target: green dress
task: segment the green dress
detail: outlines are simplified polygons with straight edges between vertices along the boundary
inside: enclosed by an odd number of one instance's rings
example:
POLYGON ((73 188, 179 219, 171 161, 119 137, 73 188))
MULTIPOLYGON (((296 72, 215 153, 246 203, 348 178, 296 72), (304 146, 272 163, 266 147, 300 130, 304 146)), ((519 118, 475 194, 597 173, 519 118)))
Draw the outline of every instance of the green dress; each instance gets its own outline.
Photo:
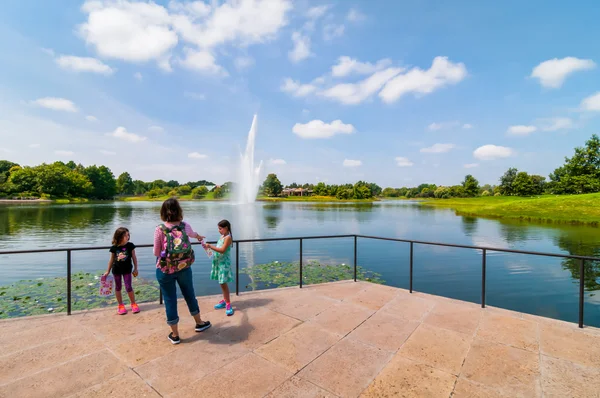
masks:
MULTIPOLYGON (((219 285, 220 284, 230 283, 234 281, 231 271, 231 261, 230 256, 231 246, 230 244, 223 254, 213 251, 212 267, 211 272, 210 279, 218 281, 219 285)), ((218 248, 222 247, 226 236, 221 236, 216 245, 218 248)))

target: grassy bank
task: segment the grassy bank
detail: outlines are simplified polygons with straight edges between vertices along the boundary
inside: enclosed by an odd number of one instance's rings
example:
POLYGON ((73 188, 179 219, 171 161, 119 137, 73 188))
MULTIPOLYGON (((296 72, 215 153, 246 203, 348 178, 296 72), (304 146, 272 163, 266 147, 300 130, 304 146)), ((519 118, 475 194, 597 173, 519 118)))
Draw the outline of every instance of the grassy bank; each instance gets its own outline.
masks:
MULTIPOLYGON (((214 192, 210 192, 202 198, 197 199, 193 198, 191 194, 189 195, 185 195, 177 196, 177 199, 181 201, 221 201, 230 199, 226 196, 222 198, 214 198, 214 192)), ((166 195, 151 198, 146 195, 142 196, 124 197, 119 199, 125 201, 155 201, 159 202, 164 201, 170 198, 172 196, 166 195)))
POLYGON ((600 193, 580 195, 551 195, 527 198, 519 197, 487 197, 421 200, 421 205, 448 208, 455 210, 457 214, 493 218, 517 219, 536 222, 579 224, 600 225, 600 193))
POLYGON ((257 198, 257 201, 274 202, 371 202, 379 200, 375 198, 373 199, 337 199, 336 197, 326 196, 299 196, 277 197, 271 197, 261 196, 257 198))

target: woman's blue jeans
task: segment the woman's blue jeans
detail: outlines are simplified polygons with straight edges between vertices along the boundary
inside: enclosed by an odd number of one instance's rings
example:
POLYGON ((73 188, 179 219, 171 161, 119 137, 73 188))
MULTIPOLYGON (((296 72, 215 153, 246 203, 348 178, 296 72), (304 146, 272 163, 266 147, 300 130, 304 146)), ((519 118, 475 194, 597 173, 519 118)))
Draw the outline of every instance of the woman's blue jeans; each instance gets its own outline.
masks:
POLYGON ((163 273, 158 267, 156 270, 156 277, 161 289, 164 301, 168 325, 176 325, 179 321, 177 306, 177 297, 176 284, 178 284, 192 316, 199 314, 200 312, 193 285, 193 274, 190 267, 181 271, 170 274, 163 273))

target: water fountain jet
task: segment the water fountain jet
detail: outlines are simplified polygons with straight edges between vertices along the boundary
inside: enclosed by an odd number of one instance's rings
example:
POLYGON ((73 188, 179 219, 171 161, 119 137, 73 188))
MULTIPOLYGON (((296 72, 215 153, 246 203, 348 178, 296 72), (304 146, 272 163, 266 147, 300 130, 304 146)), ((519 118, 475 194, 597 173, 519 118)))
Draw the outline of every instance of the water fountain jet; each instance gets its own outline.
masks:
POLYGON ((245 152, 240 155, 240 164, 238 172, 238 182, 234 190, 234 199, 237 204, 246 204, 255 202, 260 183, 260 173, 262 165, 262 160, 256 168, 254 162, 255 141, 256 135, 257 115, 254 115, 248 137, 245 152))

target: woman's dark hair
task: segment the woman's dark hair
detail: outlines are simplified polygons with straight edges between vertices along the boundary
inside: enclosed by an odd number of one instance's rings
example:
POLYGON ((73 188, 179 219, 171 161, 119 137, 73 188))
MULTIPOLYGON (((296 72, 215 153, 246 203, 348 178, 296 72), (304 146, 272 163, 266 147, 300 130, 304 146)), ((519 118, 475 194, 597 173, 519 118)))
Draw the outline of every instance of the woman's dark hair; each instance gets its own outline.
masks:
POLYGON ((163 202, 160 213, 162 221, 167 222, 179 222, 183 220, 183 211, 177 199, 171 198, 163 202))
POLYGON ((229 221, 224 219, 225 220, 221 220, 218 224, 219 227, 223 228, 227 228, 231 236, 232 240, 233 240, 232 230, 231 229, 231 225, 229 221))
POLYGON ((124 227, 119 227, 115 232, 113 236, 112 244, 113 246, 117 246, 122 240, 125 235, 125 234, 129 233, 129 230, 128 229, 124 227))

